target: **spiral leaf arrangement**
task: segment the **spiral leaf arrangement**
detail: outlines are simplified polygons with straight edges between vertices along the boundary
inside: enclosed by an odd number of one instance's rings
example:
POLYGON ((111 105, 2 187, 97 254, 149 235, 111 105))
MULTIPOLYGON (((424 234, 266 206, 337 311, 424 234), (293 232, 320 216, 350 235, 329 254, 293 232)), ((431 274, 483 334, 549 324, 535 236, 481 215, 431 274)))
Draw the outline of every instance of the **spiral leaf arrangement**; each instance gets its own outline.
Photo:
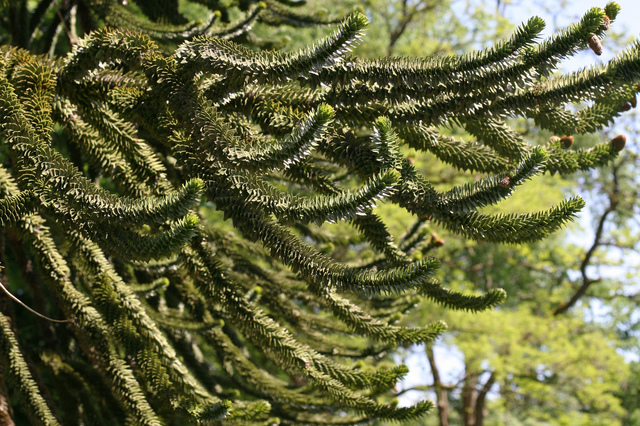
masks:
MULTIPOLYGON (((620 114, 620 105, 635 95, 640 69, 640 46, 637 42, 607 64, 563 76, 553 75, 560 61, 604 37, 620 8, 614 3, 588 11, 578 23, 541 42, 536 40, 545 23, 534 17, 494 47, 460 56, 363 60, 347 55, 364 35, 368 19, 356 12, 336 24, 335 32, 306 49, 291 53, 250 49, 231 40, 248 33, 251 22, 317 24, 319 20, 293 13, 294 2, 266 2, 246 6, 243 21, 218 28, 214 21, 229 14, 221 8, 204 23, 163 21, 178 2, 166 1, 147 22, 111 1, 82 3, 107 22, 126 29, 97 29, 80 38, 66 58, 35 56, 25 49, 5 46, 0 49, 0 207, 2 280, 9 288, 21 288, 39 312, 67 322, 53 324, 9 303, 0 305, 0 365, 12 399, 33 424, 356 424, 374 419, 409 420, 422 415, 434 406, 429 400, 403 408, 392 402, 394 384, 408 372, 406 366, 382 366, 376 361, 397 344, 430 342, 447 327, 442 321, 416 328, 395 325, 400 316, 425 296, 451 309, 481 311, 499 304, 507 295, 500 289, 481 295, 459 294, 434 279, 439 260, 422 255, 443 243, 424 229, 428 221, 471 239, 520 244, 543 239, 572 219, 585 203, 576 196, 547 211, 490 215, 478 210, 506 198, 536 173, 570 173, 606 164, 617 156, 622 144, 606 142, 587 149, 570 148, 555 137, 545 146, 532 146, 506 123, 511 116, 525 117, 556 134, 577 135, 598 131, 620 114), (452 167, 486 175, 484 179, 440 192, 402 154, 403 145, 431 153, 452 167), (342 263, 330 249, 354 247, 348 238, 328 240, 320 224, 343 221, 379 256, 369 264, 342 263), (374 208, 382 201, 398 205, 417 217, 398 243, 374 208), (438 130, 453 125, 463 127, 474 140, 454 140, 438 130), (566 106, 579 101, 592 101, 578 112, 566 106), (166 42, 179 44, 168 54, 166 42)), ((37 9, 31 22, 34 32, 47 14, 37 9)))

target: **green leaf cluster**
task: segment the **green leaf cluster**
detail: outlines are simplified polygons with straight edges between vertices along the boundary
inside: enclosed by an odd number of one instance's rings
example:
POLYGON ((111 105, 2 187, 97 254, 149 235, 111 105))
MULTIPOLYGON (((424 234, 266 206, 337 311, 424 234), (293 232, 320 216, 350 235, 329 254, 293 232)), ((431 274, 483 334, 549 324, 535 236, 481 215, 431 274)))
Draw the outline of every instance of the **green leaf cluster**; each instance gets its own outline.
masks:
POLYGON ((166 1, 151 13, 148 2, 135 2, 148 23, 116 1, 87 2, 90 12, 114 27, 87 32, 64 58, 37 56, 27 52, 47 11, 26 9, 32 20, 20 48, 3 46, 0 53, 0 136, 2 143, 0 218, 4 241, 2 264, 12 267, 10 288, 24 287, 48 316, 70 320, 47 329, 44 351, 31 343, 40 337, 21 333, 23 317, 15 325, 11 312, 1 311, 2 369, 22 408, 34 423, 91 424, 357 424, 377 419, 416 420, 434 406, 429 400, 401 408, 392 401, 394 385, 408 369, 378 362, 394 345, 430 342, 446 328, 442 320, 411 329, 395 323, 424 296, 452 310, 483 311, 505 301, 501 288, 470 296, 443 286, 433 277, 441 262, 429 254, 441 244, 423 228, 428 220, 469 239, 513 244, 538 241, 570 221, 585 203, 575 197, 545 211, 494 215, 478 211, 504 199, 537 173, 568 173, 605 164, 617 156, 620 144, 606 142, 585 151, 533 146, 505 123, 510 116, 524 116, 552 131, 560 127, 543 115, 560 111, 578 132, 599 130, 620 113, 612 107, 635 90, 640 71, 640 46, 637 42, 608 64, 566 77, 550 76, 561 59, 585 48, 590 33, 604 37, 602 8, 589 10, 581 22, 542 43, 536 41, 544 22, 534 17, 496 47, 460 56, 363 60, 347 54, 364 37, 368 18, 356 11, 340 21, 331 35, 302 50, 287 53, 262 50, 237 43, 256 18, 268 23, 319 23, 289 10, 298 2, 237 3, 204 2, 209 9, 220 7, 204 24, 180 23, 176 2, 166 1), (431 153, 454 168, 490 174, 483 179, 440 192, 403 154, 403 145, 431 153), (398 242, 373 208, 382 200, 415 215, 415 223, 398 242), (600 117, 592 127, 578 127, 583 117, 567 108, 574 100, 592 100, 600 117), (356 251, 351 236, 377 253, 370 262, 343 263, 339 251, 356 251), (235 6, 245 13, 238 24, 212 33, 212 23, 235 6), (460 143, 442 135, 442 126, 461 126, 478 140, 460 143), (320 225, 340 221, 347 225, 349 235, 329 241, 320 225))

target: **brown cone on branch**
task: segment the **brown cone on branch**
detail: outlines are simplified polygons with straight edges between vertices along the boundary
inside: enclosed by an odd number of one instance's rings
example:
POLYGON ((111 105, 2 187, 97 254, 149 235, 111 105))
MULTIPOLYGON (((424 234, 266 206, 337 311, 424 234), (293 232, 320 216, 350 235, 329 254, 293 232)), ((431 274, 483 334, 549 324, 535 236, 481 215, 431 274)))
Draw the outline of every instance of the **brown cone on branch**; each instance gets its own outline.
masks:
POLYGON ((611 140, 611 144, 614 150, 614 151, 618 152, 622 150, 625 146, 626 142, 626 136, 621 134, 615 137, 611 140))
POLYGON ((511 177, 509 176, 503 176, 499 181, 499 183, 498 183, 501 188, 509 188, 511 185, 511 177))
POLYGON ((637 106, 637 102, 636 95, 634 94, 630 101, 631 106, 634 108, 638 107, 637 106))
POLYGON ((603 52, 603 47, 599 37, 595 34, 592 34, 590 38, 587 41, 589 46, 596 55, 600 56, 603 52))
POLYGON ((574 142, 574 137, 571 135, 564 135, 564 136, 560 138, 560 140, 565 148, 568 148, 572 146, 574 142))
POLYGON ((431 234, 431 245, 433 245, 435 247, 440 247, 444 245, 445 244, 445 240, 441 238, 435 232, 431 234))
POLYGON ((628 103, 624 103, 620 108, 621 111, 624 112, 629 111, 631 108, 632 107, 630 103, 626 102, 628 103))
POLYGON ((609 16, 605 15, 604 19, 600 27, 600 29, 605 31, 609 29, 610 28, 611 22, 609 16))

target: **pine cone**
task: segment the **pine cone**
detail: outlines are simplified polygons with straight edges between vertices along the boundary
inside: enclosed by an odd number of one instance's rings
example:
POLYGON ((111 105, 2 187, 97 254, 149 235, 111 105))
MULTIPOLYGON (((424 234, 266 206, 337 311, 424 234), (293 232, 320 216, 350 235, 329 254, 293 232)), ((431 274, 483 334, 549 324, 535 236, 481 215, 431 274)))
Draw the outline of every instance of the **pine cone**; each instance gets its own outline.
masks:
POLYGON ((614 151, 618 152, 622 150, 624 147, 626 143, 626 136, 621 134, 615 137, 611 140, 611 144, 614 150, 614 151))
POLYGON ((596 55, 600 56, 603 52, 603 47, 599 37, 595 34, 591 34, 593 35, 587 40, 590 48, 591 48, 596 55))
POLYGON ((445 244, 445 240, 441 238, 435 232, 431 234, 431 244, 435 247, 440 247, 444 245, 445 244))
POLYGON ((572 146, 574 142, 574 137, 571 135, 564 135, 560 140, 565 148, 568 148, 572 146))
POLYGON ((499 181, 499 186, 502 188, 509 188, 511 185, 511 177, 509 176, 503 176, 499 181))

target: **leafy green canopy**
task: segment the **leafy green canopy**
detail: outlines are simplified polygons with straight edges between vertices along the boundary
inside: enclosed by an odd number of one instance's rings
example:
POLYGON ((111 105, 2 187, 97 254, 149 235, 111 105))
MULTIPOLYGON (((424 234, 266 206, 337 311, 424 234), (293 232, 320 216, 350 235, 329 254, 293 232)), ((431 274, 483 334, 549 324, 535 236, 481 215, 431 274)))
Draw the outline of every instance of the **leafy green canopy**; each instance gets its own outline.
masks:
POLYGON ((535 40, 545 23, 534 17, 494 48, 461 56, 362 60, 345 55, 363 36, 368 20, 357 12, 343 20, 332 35, 302 51, 287 53, 254 51, 220 37, 189 37, 168 56, 146 34, 129 30, 99 29, 81 39, 65 59, 47 59, 4 46, 0 58, 0 127, 5 159, 0 170, 0 222, 9 241, 26 249, 11 248, 12 257, 33 259, 41 289, 52 298, 41 306, 48 316, 70 320, 49 330, 59 341, 38 352, 38 334, 23 334, 8 310, 0 315, 0 363, 18 402, 34 424, 156 424, 217 421, 228 423, 349 424, 375 419, 406 420, 425 414, 434 405, 429 400, 410 407, 398 407, 388 399, 390 389, 407 371, 405 366, 384 367, 374 361, 395 345, 428 342, 445 329, 443 321, 413 329, 394 324, 423 295, 449 308, 482 311, 504 300, 504 290, 494 290, 480 296, 463 295, 441 286, 432 276, 440 262, 424 255, 439 244, 421 231, 428 220, 471 239, 510 243, 537 241, 560 228, 584 205, 580 198, 572 198, 547 211, 491 216, 478 210, 501 201, 535 173, 569 173, 608 163, 622 147, 619 139, 586 150, 566 148, 555 138, 546 146, 531 146, 504 121, 513 115, 531 118, 543 128, 570 135, 599 130, 619 114, 620 105, 634 95, 640 71, 640 44, 636 43, 607 65, 560 77, 551 75, 561 59, 587 47, 590 37, 604 38, 603 20, 614 20, 619 8, 614 2, 604 9, 592 8, 579 23, 538 44, 535 40), (485 179, 440 193, 402 156, 401 145, 430 152, 455 168, 490 174, 485 179), (319 224, 336 221, 348 222, 380 256, 369 264, 350 265, 319 249, 326 241, 319 224), (417 221, 398 244, 372 208, 382 199, 417 215, 417 221), (438 126, 462 125, 478 142, 458 142, 439 133, 438 126), (577 112, 566 106, 587 99, 591 105, 577 112), (232 229, 216 217, 215 210, 231 221, 232 229))

